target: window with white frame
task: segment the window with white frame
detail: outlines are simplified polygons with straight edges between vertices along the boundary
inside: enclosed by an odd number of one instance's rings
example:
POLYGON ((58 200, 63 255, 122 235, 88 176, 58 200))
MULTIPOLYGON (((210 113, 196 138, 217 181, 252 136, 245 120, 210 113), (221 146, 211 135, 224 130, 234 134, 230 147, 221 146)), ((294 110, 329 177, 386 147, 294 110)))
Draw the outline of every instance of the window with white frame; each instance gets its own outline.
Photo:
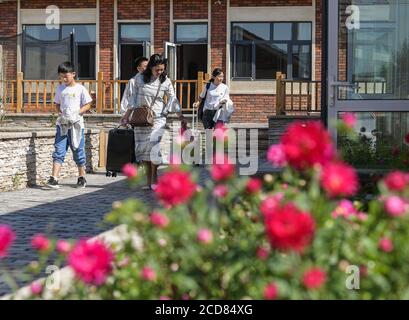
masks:
POLYGON ((303 79, 307 80, 311 79, 312 59, 312 22, 232 22, 231 52, 232 56, 232 79, 255 80, 263 80, 274 79, 276 72, 281 72, 286 74, 288 79, 303 79))

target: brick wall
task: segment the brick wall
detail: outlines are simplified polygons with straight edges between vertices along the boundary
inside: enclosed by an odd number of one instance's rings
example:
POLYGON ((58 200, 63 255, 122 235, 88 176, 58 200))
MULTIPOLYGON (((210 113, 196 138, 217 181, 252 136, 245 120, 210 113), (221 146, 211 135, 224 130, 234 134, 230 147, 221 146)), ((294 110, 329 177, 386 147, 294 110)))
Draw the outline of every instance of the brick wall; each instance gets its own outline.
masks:
POLYGON ((112 79, 113 75, 113 47, 114 41, 113 37, 114 17, 114 13, 113 8, 114 4, 114 0, 100 0, 100 30, 99 34, 100 38, 100 66, 99 64, 100 71, 104 72, 104 79, 112 79))
POLYGON ((275 95, 243 95, 235 94, 230 97, 234 101, 235 107, 235 111, 230 122, 235 123, 245 122, 252 123, 267 123, 267 116, 275 114, 275 95))
POLYGON ((11 36, 16 35, 17 31, 17 1, 13 1, 9 0, 11 1, 0 2, 0 10, 1 14, 0 25, 0 37, 7 37, 11 36))
POLYGON ((173 0, 173 19, 208 19, 208 0, 173 0))
POLYGON ((151 1, 149 0, 142 1, 128 0, 119 0, 118 3, 118 19, 122 20, 131 19, 139 19, 150 20, 151 14, 151 1))
POLYGON ((36 1, 28 0, 21 0, 21 8, 24 9, 41 9, 46 8, 46 7, 51 5, 55 5, 62 9, 69 8, 95 8, 96 6, 96 0, 34 0, 36 1))
POLYGON ((154 41, 155 53, 163 53, 164 48, 163 41, 169 41, 170 29, 170 17, 169 13, 170 9, 170 0, 154 0, 154 41))
MULTIPOLYGON (((0 37, 9 37, 17 35, 17 5, 16 1, 6 1, 1 3, 0 4, 0 10, 1 14, 0 25, 0 37)), ((16 79, 17 63, 17 38, 11 38, 6 41, 2 42, 3 50, 4 70, 4 74, 6 79, 16 79)))
POLYGON ((227 31, 227 6, 226 1, 221 1, 221 4, 219 4, 215 1, 211 1, 211 62, 212 70, 217 67, 220 67, 224 70, 226 70, 226 53, 227 31))
POLYGON ((230 2, 230 6, 233 7, 243 7, 250 6, 248 7, 265 6, 311 6, 312 4, 312 0, 231 0, 230 2))

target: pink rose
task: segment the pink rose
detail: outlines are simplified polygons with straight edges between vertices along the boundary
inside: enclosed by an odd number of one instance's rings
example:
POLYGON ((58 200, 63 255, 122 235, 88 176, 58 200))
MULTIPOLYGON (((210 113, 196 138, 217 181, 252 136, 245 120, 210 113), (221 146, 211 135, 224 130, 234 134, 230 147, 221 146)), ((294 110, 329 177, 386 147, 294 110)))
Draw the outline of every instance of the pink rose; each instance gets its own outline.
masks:
POLYGON ((280 144, 276 144, 278 145, 271 145, 269 149, 267 155, 267 159, 271 164, 272 162, 273 166, 281 168, 287 165, 287 162, 284 150, 282 145, 280 144))
POLYGON ((80 240, 71 251, 68 257, 68 264, 74 271, 77 277, 87 284, 91 284, 100 285, 104 283, 112 269, 113 254, 102 241, 95 241, 89 242, 85 240, 80 240))
POLYGON ((160 228, 164 228, 169 225, 169 220, 167 216, 163 214, 155 212, 153 212, 150 217, 150 219, 151 223, 159 227, 160 228))
POLYGON ((124 165, 122 169, 122 173, 129 179, 132 179, 136 177, 137 175, 137 169, 133 164, 129 163, 128 163, 124 165))
POLYGON ((326 275, 325 271, 320 268, 311 268, 304 273, 302 281, 305 287, 309 289, 318 289, 322 287, 326 281, 326 275))
POLYGON ((263 247, 259 247, 256 254, 258 259, 262 260, 266 260, 267 259, 269 254, 269 250, 267 248, 263 247))
POLYGON ((388 238, 384 237, 385 238, 380 239, 379 244, 379 248, 383 251, 388 253, 393 251, 394 248, 392 240, 388 238))
POLYGON ((326 192, 329 197, 350 196, 355 195, 358 190, 358 177, 354 168, 351 167, 351 166, 341 162, 334 162, 325 165, 320 178, 322 187, 326 192))
POLYGON ((197 235, 197 238, 200 243, 207 244, 211 243, 213 239, 213 235, 211 231, 208 229, 203 229, 205 228, 201 229, 200 229, 197 235))
POLYGON ((56 244, 56 250, 61 254, 68 254, 71 250, 72 249, 72 245, 67 241, 63 240, 58 240, 56 244))
POLYGON ((229 191, 227 186, 225 185, 218 185, 214 188, 213 193, 214 197, 223 198, 227 196, 228 192, 229 191))
POLYGON ((213 135, 217 141, 219 141, 224 142, 224 141, 228 140, 228 130, 230 130, 223 125, 225 124, 218 123, 215 128, 213 135))
POLYGON ((341 117, 342 120, 347 127, 351 129, 354 128, 355 125, 357 121, 356 115, 354 113, 346 112, 347 113, 343 113, 343 115, 341 117))
POLYGON ((37 250, 41 252, 45 252, 49 250, 51 246, 51 244, 50 240, 43 235, 41 234, 37 234, 32 238, 31 243, 32 247, 37 250))
POLYGON ((398 196, 389 196, 385 201, 385 209, 389 215, 393 216, 395 217, 400 216, 406 213, 408 206, 406 202, 401 198, 398 196))
POLYGON ((262 186, 262 182, 260 179, 256 178, 252 178, 247 182, 246 189, 247 193, 252 194, 258 193, 261 190, 262 186))
POLYGON ((41 294, 43 290, 43 286, 42 283, 38 282, 33 282, 32 284, 31 282, 30 289, 32 294, 35 295, 39 295, 41 294))
POLYGON ((395 172, 390 173, 385 177, 384 182, 390 191, 395 191, 399 192, 404 190, 406 187, 409 181, 407 174, 403 172, 399 171, 395 171, 395 172))
POLYGON ((193 197, 196 191, 197 187, 196 183, 193 181, 190 173, 181 170, 176 167, 173 167, 173 170, 165 173, 159 178, 158 184, 155 190, 156 195, 167 207, 171 207, 186 203, 193 197))
POLYGON ((264 299, 267 300, 274 300, 276 299, 278 295, 278 291, 277 287, 275 283, 271 283, 267 285, 264 290, 264 299))
POLYGON ((219 154, 215 156, 213 161, 213 165, 211 169, 211 177, 217 182, 223 181, 227 180, 233 176, 235 172, 235 167, 231 162, 227 155, 221 155, 219 154))
POLYGON ((146 266, 142 269, 141 273, 141 276, 144 280, 149 281, 155 281, 156 279, 156 273, 151 267, 147 266, 146 266))
POLYGON ((263 201, 260 206, 260 210, 263 215, 266 216, 271 214, 279 207, 282 200, 283 200, 284 196, 282 193, 277 193, 276 195, 270 196, 263 201))
POLYGON ((14 241, 15 239, 15 234, 12 230, 8 225, 0 225, 0 258, 4 258, 7 254, 9 248, 14 241))

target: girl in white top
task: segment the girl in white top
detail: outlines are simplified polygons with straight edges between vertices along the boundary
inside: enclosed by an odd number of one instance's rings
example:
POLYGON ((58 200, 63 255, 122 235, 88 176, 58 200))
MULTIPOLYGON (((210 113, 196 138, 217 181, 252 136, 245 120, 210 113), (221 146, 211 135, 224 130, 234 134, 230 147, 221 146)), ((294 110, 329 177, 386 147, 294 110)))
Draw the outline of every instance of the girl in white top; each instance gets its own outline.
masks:
POLYGON ((202 121, 205 129, 213 129, 216 123, 213 118, 214 118, 218 109, 225 103, 230 100, 228 87, 223 82, 224 78, 224 74, 221 68, 215 68, 212 73, 212 78, 209 85, 208 83, 203 89, 199 96, 199 101, 195 103, 194 107, 198 107, 204 98, 205 99, 204 104, 203 113, 203 117, 202 121))

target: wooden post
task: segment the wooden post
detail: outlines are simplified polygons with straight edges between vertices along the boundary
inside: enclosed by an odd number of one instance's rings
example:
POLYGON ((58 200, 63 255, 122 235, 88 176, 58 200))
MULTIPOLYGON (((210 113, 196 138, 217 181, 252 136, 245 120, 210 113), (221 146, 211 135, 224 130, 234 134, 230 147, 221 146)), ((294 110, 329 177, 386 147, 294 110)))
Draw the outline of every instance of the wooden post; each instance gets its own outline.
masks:
POLYGON ((198 101, 200 93, 202 92, 203 88, 203 84, 204 72, 200 72, 202 71, 198 72, 197 83, 197 88, 196 93, 195 102, 198 101))
POLYGON ((106 134, 105 130, 100 130, 99 139, 99 167, 102 168, 106 167, 106 144, 107 146, 106 139, 106 134))
POLYGON ((276 75, 276 115, 280 115, 285 114, 285 101, 286 97, 285 90, 285 83, 283 83, 284 78, 285 80, 286 75, 280 72, 277 72, 276 75))
POLYGON ((103 92, 104 88, 103 77, 103 72, 98 72, 97 87, 97 113, 101 114, 103 109, 104 101, 103 102, 104 97, 103 92))
POLYGON ((22 72, 18 72, 17 75, 17 107, 16 111, 17 113, 21 113, 23 109, 23 74, 22 72))

